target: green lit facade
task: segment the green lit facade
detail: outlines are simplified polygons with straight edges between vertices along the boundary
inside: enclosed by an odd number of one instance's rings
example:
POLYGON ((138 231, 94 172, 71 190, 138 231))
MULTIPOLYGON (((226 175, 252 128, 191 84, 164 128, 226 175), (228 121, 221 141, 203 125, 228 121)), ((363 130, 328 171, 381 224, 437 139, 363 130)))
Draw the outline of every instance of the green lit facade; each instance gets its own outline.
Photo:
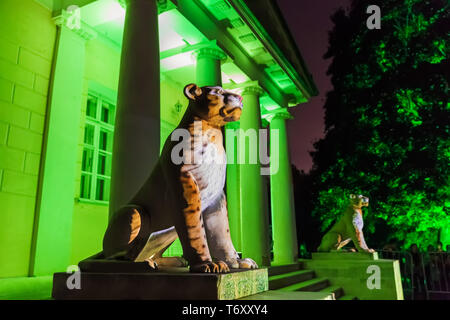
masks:
MULTIPOLYGON (((126 201, 148 176, 166 138, 178 123, 187 105, 182 90, 185 84, 194 82, 200 85, 221 85, 225 88, 240 91, 244 100, 244 110, 240 122, 231 124, 229 129, 270 129, 270 141, 280 140, 277 149, 270 145, 271 165, 278 168, 276 175, 260 175, 262 164, 229 164, 227 170, 227 194, 231 233, 236 249, 263 265, 293 263, 297 258, 297 246, 290 165, 285 122, 291 117, 287 109, 308 101, 317 91, 292 39, 280 36, 284 30, 279 16, 271 16, 254 10, 255 1, 180 0, 176 1, 136 0, 121 1, 113 0, 96 1, 6 0, 0 2, 0 148, 0 278, 44 277, 60 271, 101 250, 103 236, 111 212, 126 201), (79 6, 81 21, 79 27, 73 25, 73 11, 67 10, 71 4, 79 6), (135 161, 135 154, 140 154, 140 161, 135 161)), ((167 251, 166 255, 181 255, 181 246, 177 240, 167 251)), ((270 1, 261 1, 261 6, 270 6, 270 1)))

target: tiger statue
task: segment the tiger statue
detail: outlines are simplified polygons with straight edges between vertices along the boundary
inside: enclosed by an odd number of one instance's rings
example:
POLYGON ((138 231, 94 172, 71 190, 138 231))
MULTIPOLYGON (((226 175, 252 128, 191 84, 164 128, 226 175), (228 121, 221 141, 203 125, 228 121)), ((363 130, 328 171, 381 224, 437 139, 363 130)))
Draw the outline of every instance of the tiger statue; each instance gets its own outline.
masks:
MULTIPOLYGON (((350 194, 349 203, 346 209, 338 221, 333 226, 323 237, 320 245, 317 250, 319 252, 328 252, 334 250, 340 250, 352 240, 358 252, 367 252, 371 253, 376 252, 372 249, 369 249, 365 241, 362 229, 364 225, 363 221, 362 208, 368 206, 370 199, 362 195, 358 195, 350 194)), ((352 249, 349 251, 356 251, 352 249)))
POLYGON ((239 120, 242 112, 242 97, 217 86, 198 87, 195 83, 184 87, 184 93, 189 101, 187 109, 179 124, 166 141, 159 159, 152 173, 131 201, 116 212, 106 231, 103 241, 103 257, 107 259, 120 259, 138 262, 147 261, 152 268, 160 266, 189 266, 190 272, 200 272, 223 273, 228 272, 232 269, 249 269, 258 268, 257 264, 250 258, 241 259, 234 248, 230 235, 226 197, 224 190, 226 171, 226 155, 223 145, 222 128, 226 123, 239 120), (179 237, 183 251, 183 257, 162 257, 163 252, 179 237), (184 144, 174 140, 181 134, 186 132, 184 144))

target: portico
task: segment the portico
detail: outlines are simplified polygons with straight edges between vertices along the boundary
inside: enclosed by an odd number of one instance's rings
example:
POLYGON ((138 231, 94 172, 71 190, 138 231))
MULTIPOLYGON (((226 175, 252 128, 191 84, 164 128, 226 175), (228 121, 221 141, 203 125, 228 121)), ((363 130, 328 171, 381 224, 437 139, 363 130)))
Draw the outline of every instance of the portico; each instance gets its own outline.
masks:
MULTIPOLYGON (((285 121, 290 118, 288 107, 306 101, 313 92, 308 92, 309 87, 298 85, 306 82, 287 60, 266 31, 257 21, 243 1, 193 1, 179 0, 176 5, 170 1, 128 0, 123 3, 126 14, 122 47, 122 61, 120 74, 119 97, 114 146, 111 199, 117 199, 109 206, 112 213, 121 201, 137 190, 156 161, 161 139, 158 135, 158 124, 147 126, 143 118, 158 120, 157 100, 160 93, 159 82, 155 76, 158 72, 158 61, 162 64, 161 73, 167 75, 185 73, 179 79, 181 83, 195 82, 201 86, 222 85, 226 88, 240 92, 244 100, 244 109, 240 122, 231 126, 256 135, 256 145, 238 137, 236 159, 245 160, 229 166, 227 189, 230 216, 231 232, 238 248, 244 256, 252 256, 260 265, 269 265, 271 260, 269 237, 273 239, 273 253, 274 263, 293 263, 297 257, 297 245, 292 187, 285 121), (271 167, 273 171, 270 175, 271 191, 271 220, 266 200, 259 154, 259 132, 262 127, 262 117, 269 122, 271 167), (169 39, 160 37, 158 42, 157 7, 161 15, 171 17, 172 24, 158 25, 163 30, 171 29, 187 44, 160 52, 157 45, 169 39), (129 124, 129 131, 120 126, 129 113, 139 118, 129 124), (144 159, 130 164, 124 155, 142 154, 144 159), (188 40, 192 33, 204 35, 202 42, 191 44, 188 40), (181 59, 182 54, 186 60, 186 65, 176 66, 177 59, 181 59), (133 62, 123 61, 124 57, 134 57, 133 62), (272 237, 269 233, 269 220, 272 221, 272 237), (190 28, 177 28, 177 24, 184 24, 190 28), (173 69, 166 64, 170 58, 173 63, 173 69), (225 22, 229 23, 225 32, 222 26, 225 22), (127 81, 134 82, 135 86, 127 85, 127 81), (142 129, 141 138, 135 135, 142 129), (146 109, 138 105, 153 106, 146 109), (187 60, 190 53, 191 64, 187 60), (253 155, 258 155, 256 162, 253 155), (139 142, 145 141, 145 146, 139 142)), ((179 253, 174 247, 168 254, 179 253)))
MULTIPOLYGON (((228 164, 226 188, 231 234, 235 247, 244 256, 252 257, 259 265, 286 264, 297 261, 297 244, 286 123, 290 117, 289 108, 298 107, 316 94, 315 86, 293 41, 289 38, 281 17, 275 14, 270 21, 260 12, 259 6, 267 6, 268 10, 274 5, 271 1, 217 0, 84 0, 62 1, 35 0, 48 14, 51 26, 57 30, 52 41, 58 45, 53 56, 53 68, 48 75, 50 84, 45 117, 46 129, 43 134, 42 161, 36 174, 40 184, 35 192, 36 206, 26 216, 32 216, 33 236, 24 254, 29 259, 24 267, 33 276, 49 275, 99 251, 108 218, 134 195, 151 172, 165 140, 178 123, 187 105, 182 92, 184 85, 194 82, 201 86, 220 85, 243 95, 244 110, 240 121, 227 126, 226 130, 235 130, 233 162, 228 164), (261 129, 268 138, 266 144, 260 133, 261 129), (263 153, 270 158, 270 165, 264 161, 263 153)), ((181 255, 181 246, 177 241, 167 251, 166 255, 181 255)))

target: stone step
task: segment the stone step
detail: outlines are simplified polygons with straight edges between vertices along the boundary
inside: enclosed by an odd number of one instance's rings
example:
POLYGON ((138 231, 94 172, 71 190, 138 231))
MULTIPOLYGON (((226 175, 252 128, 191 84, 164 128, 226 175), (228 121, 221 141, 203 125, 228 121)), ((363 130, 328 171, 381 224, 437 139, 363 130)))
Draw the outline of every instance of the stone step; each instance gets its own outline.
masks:
POLYGON ((344 292, 342 288, 343 287, 337 286, 329 286, 331 287, 327 287, 319 291, 321 292, 330 293, 334 295, 334 297, 336 300, 343 296, 344 296, 344 292))
POLYGON ((285 300, 283 301, 290 300, 336 300, 332 294, 324 292, 309 292, 295 291, 287 292, 289 291, 272 290, 264 292, 238 299, 239 300, 285 300))
POLYGON ((346 295, 342 296, 339 298, 337 299, 340 300, 360 300, 355 296, 349 295, 346 295))
POLYGON ((300 270, 302 269, 304 265, 303 262, 300 262, 296 263, 284 265, 282 265, 270 266, 268 269, 268 275, 271 276, 287 273, 295 271, 300 270))
POLYGON ((278 290, 287 291, 320 291, 320 290, 329 286, 329 280, 326 278, 313 278, 315 279, 308 280, 300 283, 292 284, 292 285, 281 288, 278 290))
POLYGON ((269 289, 274 290, 291 285, 308 280, 314 278, 315 274, 313 270, 300 270, 272 276, 269 277, 269 289))

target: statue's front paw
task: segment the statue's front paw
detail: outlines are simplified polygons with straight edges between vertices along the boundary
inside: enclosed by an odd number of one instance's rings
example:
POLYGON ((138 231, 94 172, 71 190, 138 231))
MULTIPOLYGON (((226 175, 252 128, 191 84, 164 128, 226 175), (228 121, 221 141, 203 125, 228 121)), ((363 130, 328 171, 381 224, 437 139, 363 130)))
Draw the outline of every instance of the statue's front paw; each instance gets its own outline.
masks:
POLYGON ((207 273, 216 273, 225 272, 220 270, 224 270, 224 265, 226 265, 227 264, 219 260, 218 264, 215 263, 211 261, 207 261, 205 262, 193 265, 190 268, 190 272, 207 273))
POLYGON ((258 264, 257 266, 256 262, 249 258, 244 258, 246 259, 237 259, 239 266, 239 268, 244 269, 256 269, 258 268, 258 264))
POLYGON ((239 269, 239 264, 237 259, 235 258, 231 258, 233 259, 226 259, 225 261, 229 268, 232 269, 239 269))
POLYGON ((215 262, 219 267, 219 272, 222 273, 226 273, 230 272, 230 269, 227 263, 223 261, 219 260, 215 261, 215 262))
POLYGON ((151 268, 155 270, 158 270, 158 265, 156 261, 151 258, 149 258, 145 260, 148 264, 150 267, 151 268))

